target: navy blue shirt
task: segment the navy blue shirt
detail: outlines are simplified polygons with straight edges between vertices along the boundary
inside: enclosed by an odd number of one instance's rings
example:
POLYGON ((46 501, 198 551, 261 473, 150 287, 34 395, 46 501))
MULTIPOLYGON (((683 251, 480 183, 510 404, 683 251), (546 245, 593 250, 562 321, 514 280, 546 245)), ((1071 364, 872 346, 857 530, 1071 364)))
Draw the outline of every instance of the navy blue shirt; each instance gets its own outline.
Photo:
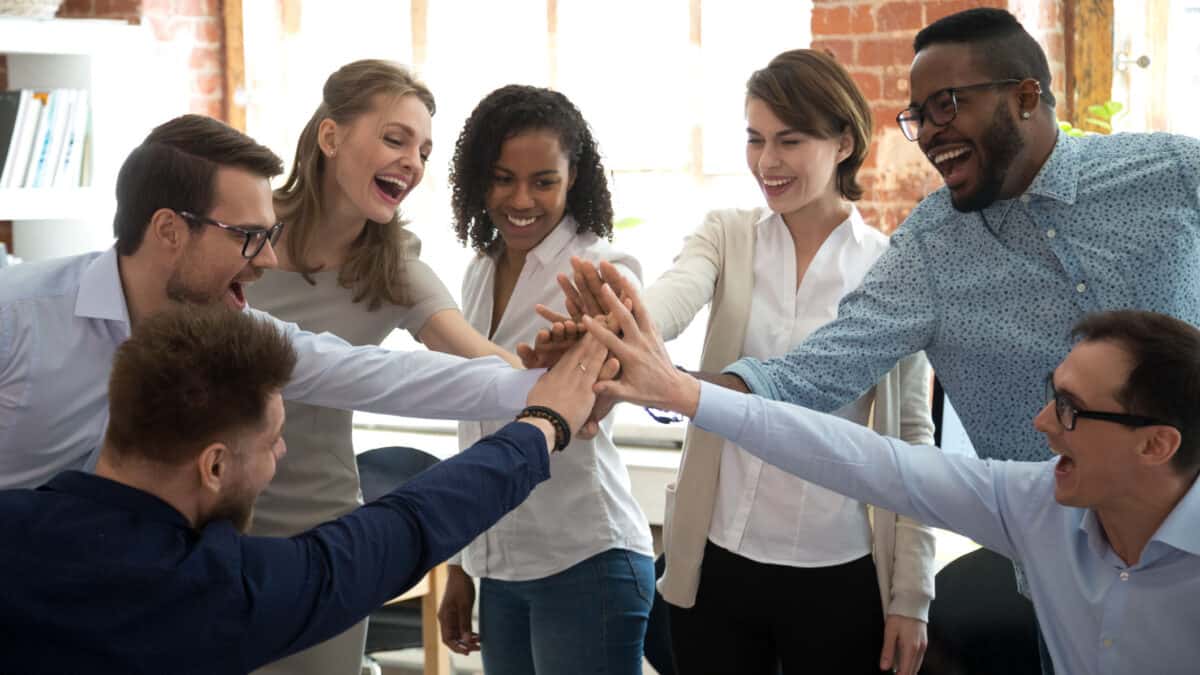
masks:
POLYGON ((0 673, 244 673, 340 633, 421 579, 430 568, 448 558, 522 502, 536 485, 550 477, 544 434, 531 425, 514 422, 462 453, 427 470, 393 492, 338 519, 291 538, 242 536, 228 521, 213 522, 196 531, 176 509, 149 493, 98 476, 67 471, 37 490, 0 491, 0 673))

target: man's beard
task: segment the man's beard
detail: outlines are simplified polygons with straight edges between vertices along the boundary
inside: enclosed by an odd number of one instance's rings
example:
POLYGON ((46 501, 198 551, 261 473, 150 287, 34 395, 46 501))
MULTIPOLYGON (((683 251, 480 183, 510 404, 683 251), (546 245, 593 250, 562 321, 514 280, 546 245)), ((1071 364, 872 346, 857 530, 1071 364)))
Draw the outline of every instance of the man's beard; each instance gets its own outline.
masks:
POLYGON ((229 520, 237 531, 244 534, 248 531, 253 518, 254 498, 246 499, 241 493, 231 495, 216 506, 210 515, 206 524, 223 520, 229 520))
POLYGON ((190 255, 185 252, 168 278, 166 286, 166 295, 170 301, 187 304, 210 305, 221 300, 224 289, 218 294, 209 294, 191 287, 184 281, 182 270, 187 269, 199 269, 199 266, 192 262, 190 255))
POLYGON ((958 212, 970 212, 982 210, 996 201, 1000 195, 1009 170, 1015 158, 1024 148, 1025 144, 1016 125, 1013 121, 1007 101, 1002 101, 995 108, 991 125, 982 141, 981 172, 980 183, 974 192, 957 199, 951 194, 952 205, 958 212))

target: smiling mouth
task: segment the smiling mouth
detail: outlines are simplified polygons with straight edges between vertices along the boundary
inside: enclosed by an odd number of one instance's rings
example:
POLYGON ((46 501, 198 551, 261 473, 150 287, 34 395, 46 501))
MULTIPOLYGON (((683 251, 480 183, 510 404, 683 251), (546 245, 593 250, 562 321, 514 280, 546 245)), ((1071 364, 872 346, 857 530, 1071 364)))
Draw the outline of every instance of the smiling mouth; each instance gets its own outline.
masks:
POLYGON ((965 181, 966 161, 971 157, 973 150, 966 146, 957 146, 949 149, 929 151, 926 156, 942 176, 947 186, 953 188, 965 181))
POLYGON ((537 220, 537 216, 532 216, 525 218, 521 218, 510 214, 505 214, 510 223, 516 227, 521 228, 527 227, 533 224, 537 220))
POLYGON ((1056 475, 1060 476, 1064 476, 1068 474, 1073 470, 1075 463, 1073 459, 1064 455, 1061 455, 1056 465, 1055 470, 1056 475))
POLYGON ((789 184, 795 180, 794 178, 764 178, 762 180, 763 185, 770 188, 778 188, 789 184))
POLYGON ((375 176, 374 180, 379 189, 394 200, 399 198, 408 188, 408 183, 399 178, 391 176, 375 176))
POLYGON ((241 308, 245 306, 246 302, 242 283, 238 281, 232 281, 229 286, 229 292, 233 298, 237 307, 241 308))

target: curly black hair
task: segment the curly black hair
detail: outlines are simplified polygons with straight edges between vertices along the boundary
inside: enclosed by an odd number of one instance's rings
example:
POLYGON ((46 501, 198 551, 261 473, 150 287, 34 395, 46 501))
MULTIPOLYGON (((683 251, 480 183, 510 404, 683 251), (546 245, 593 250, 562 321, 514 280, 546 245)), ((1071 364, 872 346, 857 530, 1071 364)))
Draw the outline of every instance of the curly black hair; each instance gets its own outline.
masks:
POLYGON ((587 123, 575 105, 563 94, 554 90, 523 85, 508 85, 492 92, 482 99, 468 118, 456 143, 450 174, 455 233, 460 241, 481 252, 493 253, 501 241, 497 229, 486 212, 485 198, 493 179, 493 168, 497 161, 504 141, 526 131, 549 130, 558 134, 560 144, 575 172, 575 180, 567 195, 566 211, 577 220, 579 233, 589 231, 611 240, 613 216, 611 197, 597 145, 587 123))

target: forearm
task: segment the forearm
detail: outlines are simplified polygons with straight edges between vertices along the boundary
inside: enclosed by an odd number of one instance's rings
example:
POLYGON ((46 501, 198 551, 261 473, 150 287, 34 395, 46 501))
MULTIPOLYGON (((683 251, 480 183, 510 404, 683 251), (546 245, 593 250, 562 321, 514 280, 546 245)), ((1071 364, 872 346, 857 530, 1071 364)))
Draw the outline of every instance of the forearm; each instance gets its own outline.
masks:
POLYGON ((710 383, 724 388, 743 393, 750 393, 750 389, 742 378, 735 374, 731 373, 714 373, 695 371, 686 371, 691 376, 701 381, 710 383))
POLYGON ((934 586, 936 543, 933 529, 905 516, 892 516, 896 518, 894 555, 892 571, 889 613, 928 621, 929 606, 934 596, 934 586))
POLYGON ((314 334, 299 330, 295 325, 278 322, 297 350, 299 361, 292 380, 283 392, 284 398, 320 406, 423 418, 480 420, 512 418, 523 407, 526 395, 542 371, 519 371, 495 358, 465 359, 447 354, 425 351, 403 352, 367 346, 355 347, 328 333, 314 334))
POLYGON ((277 658, 330 637, 418 582, 427 571, 466 545, 526 499, 534 487, 550 477, 544 431, 526 423, 514 423, 459 454, 437 464, 385 496, 333 521, 289 540, 247 538, 247 586, 259 592, 252 604, 256 612, 254 629, 290 638, 286 645, 263 644, 252 648, 270 652, 259 656, 277 658))
POLYGON ((1011 555, 1012 545, 1004 526, 999 499, 998 473, 1006 469, 975 458, 943 455, 936 447, 909 445, 897 440, 885 438, 864 427, 847 420, 750 395, 739 394, 703 384, 694 424, 729 439, 766 462, 804 479, 844 495, 940 527, 961 532, 1005 555, 1011 555))

